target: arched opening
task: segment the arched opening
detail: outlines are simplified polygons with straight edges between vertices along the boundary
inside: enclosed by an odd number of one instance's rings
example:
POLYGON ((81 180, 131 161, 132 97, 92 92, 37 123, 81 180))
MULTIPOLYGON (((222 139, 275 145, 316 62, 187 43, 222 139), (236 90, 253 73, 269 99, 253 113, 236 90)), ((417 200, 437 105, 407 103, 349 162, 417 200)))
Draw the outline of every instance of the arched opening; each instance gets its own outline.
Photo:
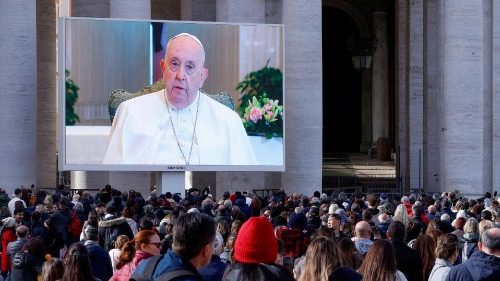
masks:
POLYGON ((330 6, 323 6, 322 20, 323 32, 323 152, 325 156, 334 154, 343 153, 359 152, 360 149, 362 124, 361 115, 361 87, 362 83, 361 78, 361 73, 353 67, 351 56, 346 43, 349 37, 354 33, 360 38, 360 31, 352 17, 340 9, 330 6))

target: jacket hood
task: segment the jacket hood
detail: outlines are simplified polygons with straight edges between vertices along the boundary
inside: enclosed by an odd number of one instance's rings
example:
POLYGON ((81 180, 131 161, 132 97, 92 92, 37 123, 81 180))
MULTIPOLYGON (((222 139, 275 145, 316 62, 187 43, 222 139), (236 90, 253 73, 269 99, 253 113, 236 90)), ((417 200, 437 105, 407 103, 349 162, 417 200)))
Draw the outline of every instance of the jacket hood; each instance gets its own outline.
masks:
POLYGON ((107 220, 103 220, 99 221, 98 226, 99 227, 106 228, 110 227, 117 226, 127 221, 125 217, 120 217, 118 218, 112 218, 107 220))
POLYGON ((365 238, 360 238, 355 241, 355 246, 359 253, 364 254, 362 255, 366 254, 373 243, 374 242, 370 240, 365 238))
POLYGON ((492 256, 494 255, 489 255, 483 252, 475 252, 469 259, 465 264, 466 267, 470 274, 471 274, 472 280, 500 280, 500 257, 492 256))
POLYGON ((464 232, 463 239, 466 242, 475 243, 479 241, 479 234, 477 233, 465 233, 464 232))

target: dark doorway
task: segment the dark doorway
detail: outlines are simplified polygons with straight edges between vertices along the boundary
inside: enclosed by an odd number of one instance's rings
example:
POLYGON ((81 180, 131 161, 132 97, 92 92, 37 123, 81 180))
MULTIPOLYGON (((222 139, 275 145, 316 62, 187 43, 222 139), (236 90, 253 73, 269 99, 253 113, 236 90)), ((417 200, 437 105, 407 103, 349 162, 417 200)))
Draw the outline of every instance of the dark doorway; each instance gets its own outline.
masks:
POLYGON ((323 30, 322 34, 323 60, 323 151, 324 155, 329 155, 337 153, 342 153, 359 152, 361 140, 361 74, 353 68, 351 57, 346 47, 346 41, 351 33, 356 33, 359 38, 359 29, 350 16, 338 9, 332 7, 324 6, 322 9, 322 26, 323 30))

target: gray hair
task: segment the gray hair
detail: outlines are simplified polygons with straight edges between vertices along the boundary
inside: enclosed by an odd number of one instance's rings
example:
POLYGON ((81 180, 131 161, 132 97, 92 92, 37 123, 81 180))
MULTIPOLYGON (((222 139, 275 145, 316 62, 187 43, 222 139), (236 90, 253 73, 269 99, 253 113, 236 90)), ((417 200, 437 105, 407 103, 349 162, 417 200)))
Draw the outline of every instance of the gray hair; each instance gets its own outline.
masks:
POLYGON ((500 240, 499 229, 498 227, 494 227, 488 229, 484 231, 481 237, 481 241, 483 246, 493 251, 500 250, 500 240), (496 234, 492 232, 497 232, 496 234))

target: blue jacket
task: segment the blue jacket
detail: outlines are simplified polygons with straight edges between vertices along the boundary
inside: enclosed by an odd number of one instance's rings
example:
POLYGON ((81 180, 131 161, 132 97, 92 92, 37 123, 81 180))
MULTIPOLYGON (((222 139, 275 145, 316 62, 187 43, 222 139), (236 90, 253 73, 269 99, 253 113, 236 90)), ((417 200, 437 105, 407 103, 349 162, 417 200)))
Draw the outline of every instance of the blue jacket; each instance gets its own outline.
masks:
POLYGON ((210 263, 206 266, 202 268, 201 268, 199 272, 202 277, 203 281, 218 281, 222 280, 223 275, 226 268, 227 264, 221 261, 220 257, 213 254, 210 263))
POLYGON ((102 280, 108 280, 113 276, 113 271, 110 257, 108 252, 105 251, 97 242, 88 240, 84 244, 87 249, 88 253, 93 276, 102 280))
MULTIPOLYGON (((198 272, 194 266, 190 262, 185 260, 170 250, 164 255, 164 257, 160 260, 159 260, 154 272, 152 276, 153 280, 157 280, 158 277, 164 273, 182 268, 190 271, 198 275, 200 278, 194 278, 191 276, 182 276, 174 280, 177 281, 197 281, 201 280, 201 276, 199 276, 198 272)), ((141 261, 138 266, 134 272, 134 274, 144 272, 147 265, 151 258, 141 261)))
POLYGON ((496 281, 500 280, 500 257, 489 255, 483 252, 475 252, 469 259, 462 264, 457 265, 451 268, 449 275, 449 280, 452 281, 496 281))

